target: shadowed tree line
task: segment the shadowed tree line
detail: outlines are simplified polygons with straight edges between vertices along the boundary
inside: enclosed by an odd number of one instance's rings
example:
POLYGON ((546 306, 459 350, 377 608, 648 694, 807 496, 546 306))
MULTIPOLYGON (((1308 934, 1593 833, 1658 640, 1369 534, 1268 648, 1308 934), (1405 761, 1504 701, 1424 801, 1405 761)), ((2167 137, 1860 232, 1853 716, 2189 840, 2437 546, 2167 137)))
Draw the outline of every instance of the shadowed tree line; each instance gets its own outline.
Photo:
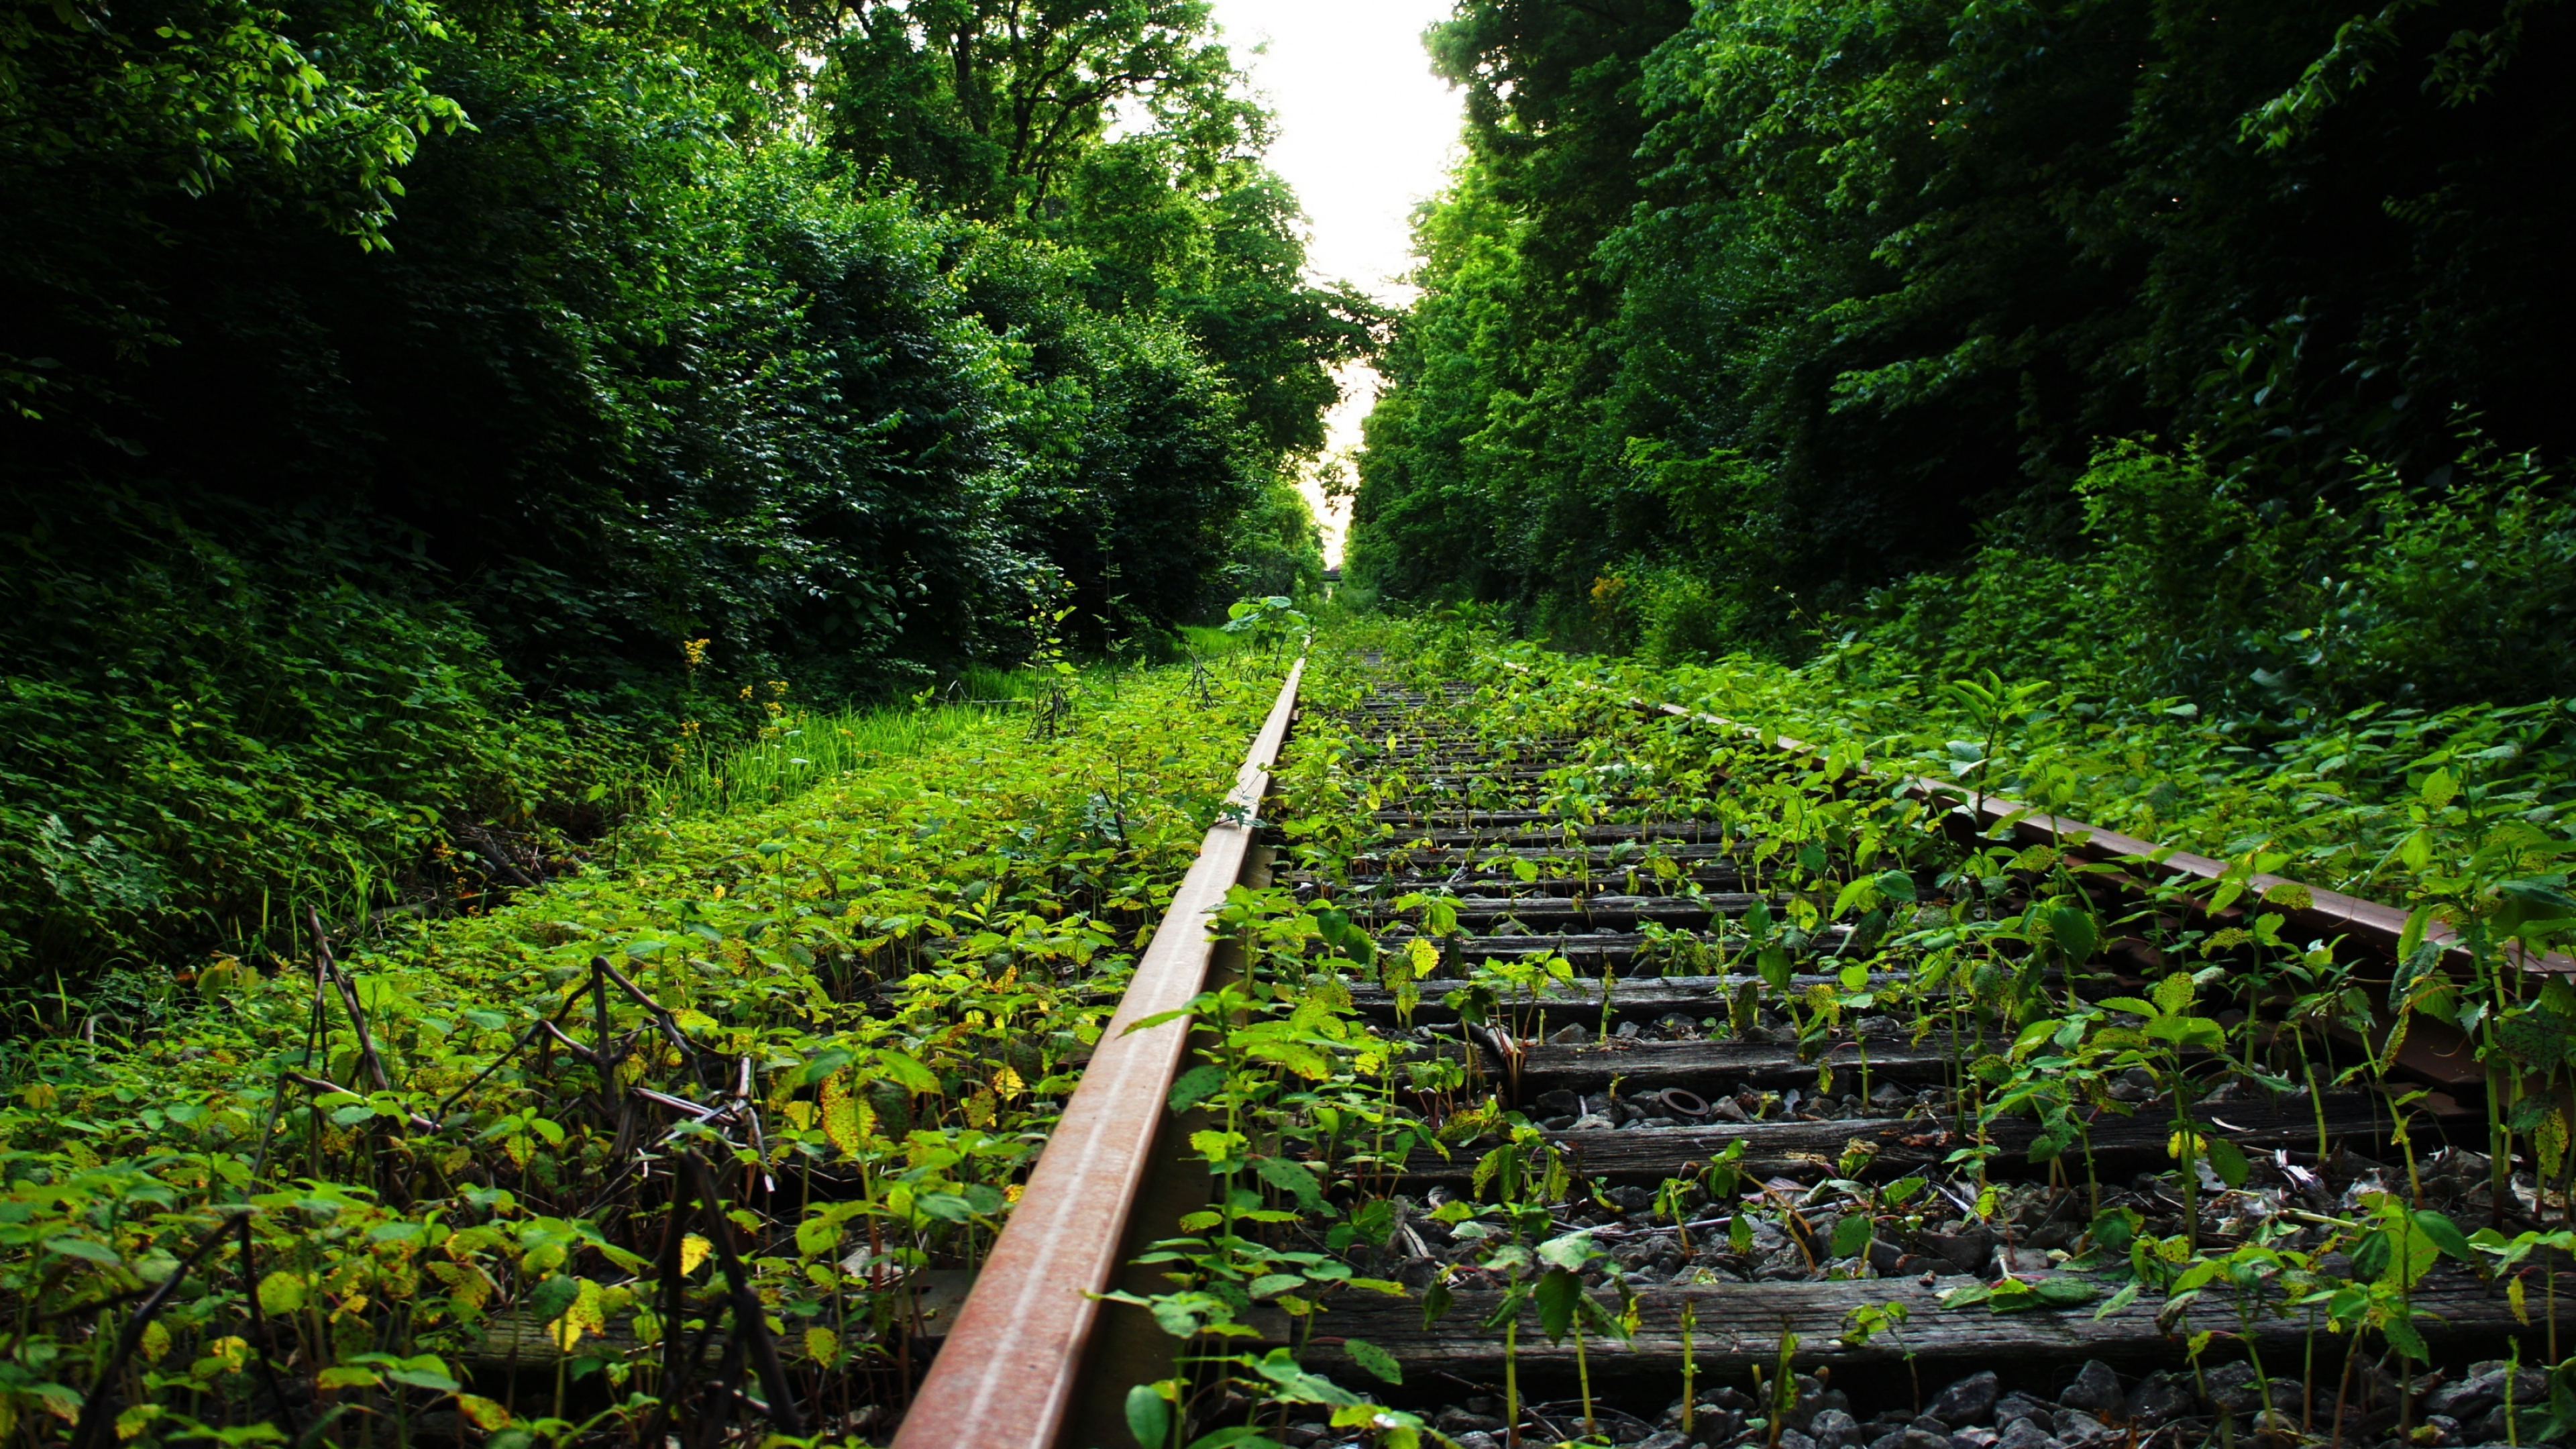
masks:
MULTIPOLYGON (((2576 661, 2554 643, 2572 619, 2563 489, 2545 473, 2571 442, 2557 341, 2576 314, 2564 252, 2576 101, 2558 79, 2576 48, 2576 18, 2549 0, 2174 4, 1605 0, 1465 0, 1428 42, 1469 103, 1463 164, 1418 221, 1422 297, 1396 328, 1355 507, 1351 577, 1389 599, 1499 601, 1561 639, 1685 656, 1744 646, 1797 657, 1849 627, 1899 614, 1936 634, 1972 593, 1996 610, 2027 562, 2053 591, 2155 593, 2148 615, 2110 622, 2168 656, 2159 687, 2253 691, 2254 671, 2333 667, 2292 632, 2512 613, 2479 638, 2513 663, 2422 677, 2392 655, 2356 669, 2353 686, 2475 697, 2576 692, 2576 661), (2416 579, 2359 601, 2338 589, 2414 544, 2459 548, 2447 596, 2416 579), (2431 513, 2503 508, 2497 529, 2420 536, 2431 513), (2102 451, 2129 439, 2166 463, 2102 451)), ((2105 624, 2024 599, 1991 640, 2105 624)))

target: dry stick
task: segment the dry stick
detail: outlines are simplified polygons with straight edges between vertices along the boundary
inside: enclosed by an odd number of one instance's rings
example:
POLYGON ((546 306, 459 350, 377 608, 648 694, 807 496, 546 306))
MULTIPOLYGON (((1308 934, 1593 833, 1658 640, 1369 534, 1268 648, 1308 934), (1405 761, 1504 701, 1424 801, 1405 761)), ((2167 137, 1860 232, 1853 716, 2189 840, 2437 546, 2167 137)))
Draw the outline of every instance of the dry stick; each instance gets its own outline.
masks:
MULTIPOLYGON (((281 1066, 277 1087, 272 1096, 271 1112, 261 1134, 260 1143, 245 1190, 255 1186, 262 1178, 277 1124, 283 1112, 285 1086, 295 1073, 281 1066)), ((311 1065, 319 1048, 324 1012, 324 1000, 321 981, 317 975, 308 1017, 308 1032, 303 1061, 311 1065)))
POLYGON ((352 1024, 363 1063, 379 1090, 392 1091, 390 1076, 372 1040, 353 981, 336 964, 316 908, 307 905, 308 924, 313 934, 318 973, 326 977, 337 990, 352 1024))
POLYGON ((747 1274, 733 1244, 730 1222, 726 1218, 705 1161, 693 1150, 680 1154, 680 1161, 704 1207, 713 1243, 727 1279, 738 1341, 747 1346, 769 1402, 767 1413, 791 1435, 802 1433, 802 1421, 766 1325, 762 1304, 751 1288, 747 1274))
POLYGON ((435 1115, 443 1118, 447 1111, 463 1099, 470 1091, 499 1070, 540 1036, 541 1028, 550 1026, 582 998, 577 994, 560 1005, 553 1015, 528 1028, 511 1048, 440 1102, 435 1115))
POLYGON ((604 958, 594 957, 592 969, 592 988, 595 1027, 594 1066, 598 1075, 598 1101, 604 1120, 613 1120, 621 1116, 621 1104, 613 1076, 622 1055, 612 1054, 610 1045, 612 1030, 609 996, 604 969, 604 958))
POLYGON ((26 1320, 30 1325, 43 1323, 114 1307, 135 1299, 148 1296, 158 1287, 156 1285, 109 1295, 99 1299, 37 1314, 26 1320))
POLYGON ((538 1036, 537 1028, 533 1026, 525 1030, 509 1050, 440 1102, 435 1115, 441 1118, 469 1092, 505 1065, 538 1036))
POLYGON ((565 1031, 552 1020, 538 1022, 534 1030, 551 1040, 561 1044, 578 1059, 598 1068, 605 1069, 605 1057, 565 1031))
POLYGON ((744 1359, 744 1338, 737 1332, 728 1337, 724 1354, 718 1366, 716 1378, 705 1387, 704 1396, 714 1399, 709 1412, 701 1418, 691 1444, 694 1449, 714 1449, 725 1437, 726 1419, 736 1402, 750 1402, 736 1385, 744 1359))
POLYGON ((471 827, 473 834, 467 838, 481 858, 510 883, 526 888, 534 888, 538 883, 503 855, 489 831, 480 826, 471 827))
POLYGON ((592 966, 621 988, 650 1014, 666 1039, 692 1067, 703 1088, 706 1084, 703 1072, 699 1067, 699 1055, 686 1036, 679 1028, 672 1014, 603 956, 594 956, 592 966))
POLYGON ((189 1269, 231 1232, 230 1221, 219 1222, 149 1295, 126 1324, 108 1361, 85 1400, 71 1442, 71 1449, 91 1449, 111 1419, 111 1410, 117 1399, 115 1385, 142 1339, 145 1330, 183 1282, 189 1269))
POLYGON ((685 1371, 690 1359, 683 1348, 684 1281, 682 1271, 685 1215, 682 1192, 676 1182, 666 1218, 665 1236, 656 1263, 661 1285, 664 1355, 662 1382, 658 1387, 656 1407, 638 1443, 658 1446, 665 1442, 673 1405, 683 1394, 685 1371))
MULTIPOLYGON (((350 1089, 328 1079, 290 1070, 283 1074, 285 1078, 316 1092, 355 1095, 350 1089)), ((406 1113, 406 1119, 411 1126, 424 1132, 435 1132, 437 1123, 419 1113, 406 1113)))
MULTIPOLYGON (((239 1269, 242 1279, 247 1308, 257 1342, 253 1349, 255 1360, 281 1415, 286 1418, 291 1439, 301 1441, 304 1435, 268 1355, 264 1313, 258 1299, 257 1282, 253 1277, 253 1240, 250 1214, 244 1214, 238 1220, 241 1242, 239 1269)), ((173 1274, 173 1282, 182 1275, 173 1274)))

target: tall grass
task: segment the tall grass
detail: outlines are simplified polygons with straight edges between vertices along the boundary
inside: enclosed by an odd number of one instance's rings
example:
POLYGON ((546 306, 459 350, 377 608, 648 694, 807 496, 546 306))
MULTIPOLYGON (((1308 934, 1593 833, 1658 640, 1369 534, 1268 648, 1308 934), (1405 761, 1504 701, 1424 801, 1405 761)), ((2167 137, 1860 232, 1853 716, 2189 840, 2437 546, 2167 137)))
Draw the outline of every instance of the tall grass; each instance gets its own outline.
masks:
MULTIPOLYGON (((704 816, 777 804, 847 772, 910 756, 975 728, 1010 728, 1044 695, 1052 677, 1040 670, 969 664, 928 694, 928 700, 787 713, 768 737, 736 746, 686 752, 669 767, 637 783, 646 818, 704 816)), ((1126 676, 1139 671, 1139 664, 1099 660, 1083 666, 1073 682, 1076 694, 1115 699, 1126 676)), ((1183 626, 1188 653, 1210 664, 1245 651, 1243 639, 1214 628, 1183 626)))
POLYGON ((1220 627, 1183 624, 1178 631, 1185 649, 1202 661, 1211 662, 1246 647, 1243 636, 1224 632, 1220 627))
POLYGON ((985 704, 908 705, 898 704, 788 714, 770 737, 727 749, 686 751, 669 769, 642 782, 647 816, 703 816, 773 805, 848 772, 906 757, 995 720, 997 711, 985 704))

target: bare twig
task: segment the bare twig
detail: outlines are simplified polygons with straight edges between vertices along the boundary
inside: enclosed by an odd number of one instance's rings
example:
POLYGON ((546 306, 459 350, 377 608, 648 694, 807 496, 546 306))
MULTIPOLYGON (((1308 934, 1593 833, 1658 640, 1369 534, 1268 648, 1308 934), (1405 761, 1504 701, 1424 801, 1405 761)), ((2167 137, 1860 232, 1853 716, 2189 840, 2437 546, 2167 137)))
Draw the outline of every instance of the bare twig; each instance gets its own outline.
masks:
POLYGON ((372 1040, 354 982, 336 965, 317 910, 307 905, 307 922, 312 933, 317 969, 336 988, 351 1022, 363 1063, 379 1090, 393 1090, 390 1076, 372 1040))
POLYGON ((747 1348, 770 1406, 770 1416, 790 1435, 802 1433, 802 1419, 766 1324, 765 1312, 733 1242, 732 1226, 723 1213, 711 1174, 701 1156, 692 1151, 681 1154, 680 1163, 705 1209, 710 1234, 729 1286, 736 1341, 747 1348))
POLYGON ((603 956, 594 956, 592 966, 617 985, 650 1014, 666 1039, 690 1065, 701 1086, 708 1085, 698 1052, 678 1026, 672 1014, 603 956))
POLYGON ((601 1054, 580 1042, 551 1020, 538 1022, 536 1029, 537 1033, 548 1036, 559 1042, 579 1059, 597 1068, 606 1069, 606 1064, 601 1054))
MULTIPOLYGON (((328 1079, 290 1070, 283 1074, 287 1079, 320 1093, 341 1093, 354 1096, 362 1095, 328 1079)), ((411 1126, 425 1134, 437 1131, 437 1122, 419 1113, 406 1113, 406 1119, 411 1126)))

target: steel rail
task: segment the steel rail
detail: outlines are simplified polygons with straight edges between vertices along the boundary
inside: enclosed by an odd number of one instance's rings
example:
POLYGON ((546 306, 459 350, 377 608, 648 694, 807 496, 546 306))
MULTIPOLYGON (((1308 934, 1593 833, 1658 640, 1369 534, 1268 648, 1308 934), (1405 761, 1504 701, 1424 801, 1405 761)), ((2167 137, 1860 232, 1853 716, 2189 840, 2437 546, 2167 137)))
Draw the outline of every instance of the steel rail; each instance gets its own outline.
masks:
MULTIPOLYGON (((2171 875, 2216 882, 2231 869, 2227 862, 2147 841, 1953 781, 1913 775, 1892 777, 1908 796, 1928 802, 1955 801, 1947 809, 1972 820, 1978 829, 2007 824, 2022 843, 2070 846, 2091 859, 2147 862, 2171 875)), ((2246 879, 2245 896, 2257 902, 2275 887, 2289 887, 2308 896, 2309 905, 2269 904, 2309 929, 2343 932, 2394 958, 2410 913, 2395 907, 2269 873, 2253 873, 2246 879)), ((1623 697, 1627 707, 1731 730, 1795 756, 1818 758, 1828 753, 1817 746, 1737 720, 1631 695, 1623 697)), ((2499 952, 2525 971, 2576 975, 2576 960, 2563 953, 2533 954, 2515 945, 2499 952)), ((2423 939, 2445 946, 2446 954, 2469 949, 2454 928, 2437 920, 2425 923, 2423 939)), ((1567 681, 1592 692, 1616 693, 1607 686, 1579 680, 1567 681)), ((1858 760, 1853 768, 1874 779, 1892 779, 1858 760)), ((1507 660, 1495 661, 1513 672, 1536 675, 1527 665, 1507 660)))
POLYGON ((1270 774, 1296 707, 1304 661, 1293 665, 1238 774, 1224 811, 1177 891, 1025 1187, 894 1440, 895 1449, 1052 1449, 1076 1398, 1102 1291, 1109 1287, 1192 1024, 1187 1016, 1131 1032, 1136 1021, 1184 1009, 1204 988, 1214 948, 1208 924, 1246 868, 1270 774))

